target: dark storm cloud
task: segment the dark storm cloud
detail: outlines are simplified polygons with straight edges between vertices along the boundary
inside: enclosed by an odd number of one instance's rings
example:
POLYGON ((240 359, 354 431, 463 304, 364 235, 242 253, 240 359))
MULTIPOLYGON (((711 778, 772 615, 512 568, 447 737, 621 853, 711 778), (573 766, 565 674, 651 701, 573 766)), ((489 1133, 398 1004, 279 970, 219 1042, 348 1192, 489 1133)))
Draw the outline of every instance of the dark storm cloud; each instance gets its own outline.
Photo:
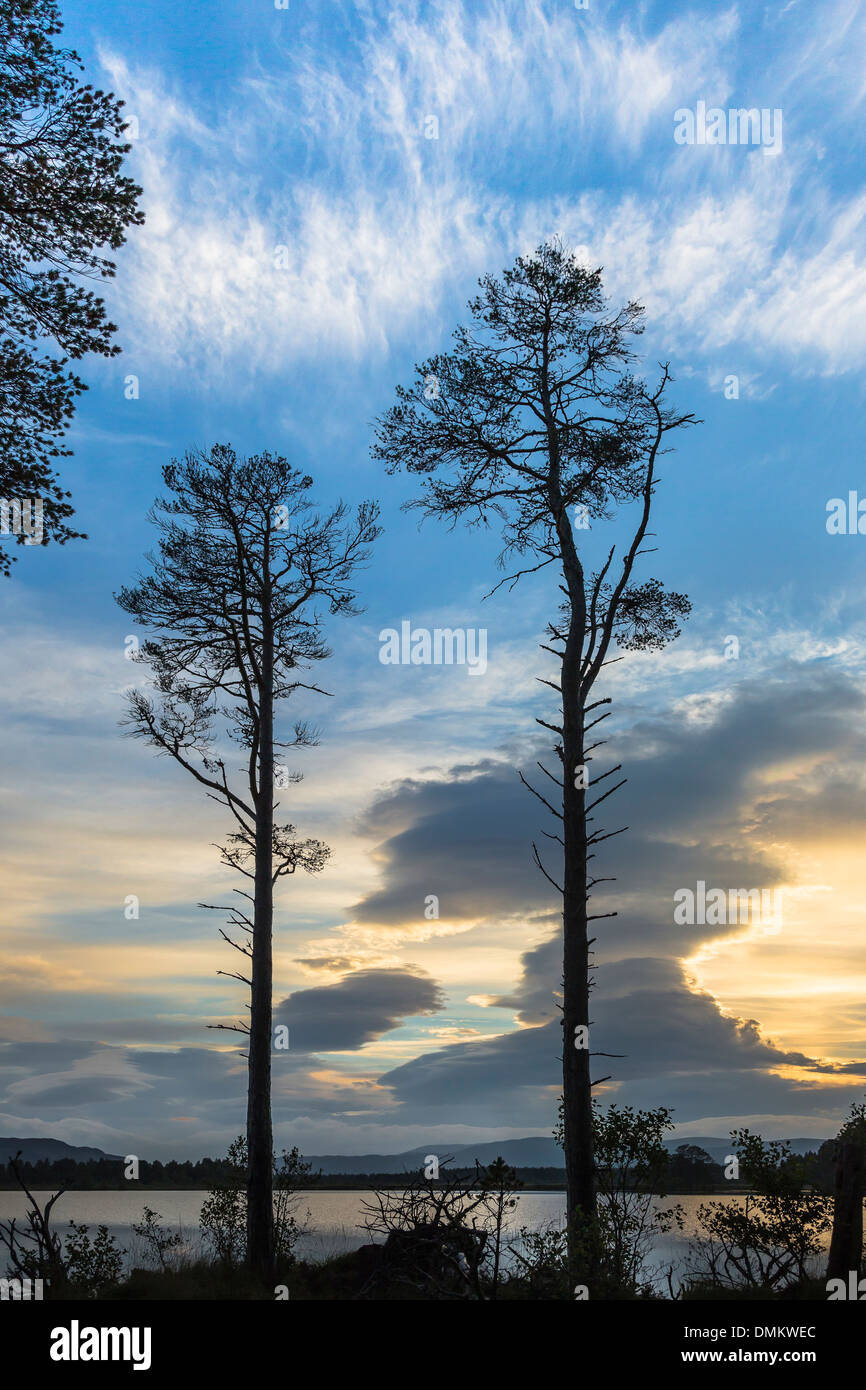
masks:
POLYGON ((761 681, 740 680, 709 721, 683 722, 669 718, 637 722, 616 742, 617 761, 622 761, 630 782, 623 795, 631 804, 636 794, 642 807, 651 806, 659 826, 675 841, 683 831, 690 835, 697 819, 702 835, 712 840, 715 827, 724 827, 737 816, 744 798, 760 771, 802 757, 837 753, 845 763, 865 750, 862 731, 863 693, 859 685, 844 673, 825 667, 807 667, 789 661, 761 681))
POLYGON ((439 898, 439 920, 445 923, 495 915, 508 903, 509 911, 536 910, 545 900, 542 881, 531 860, 530 841, 540 834, 536 804, 519 782, 516 768, 488 761, 472 769, 454 768, 448 780, 399 783, 373 805, 364 827, 384 837, 377 854, 385 881, 382 889, 355 905, 352 911, 355 921, 398 926, 425 919, 425 898, 431 894, 439 898))
POLYGON ((598 986, 590 1002, 593 1018, 592 1047, 625 1054, 616 1065, 616 1079, 625 1081, 680 1069, 695 1072, 735 1069, 749 1071, 783 1064, 816 1067, 814 1060, 797 1051, 782 1051, 761 1036, 755 1020, 739 1020, 723 1015, 711 994, 689 985, 681 967, 674 962, 652 958, 633 958, 603 966, 596 976, 598 986))
MULTIPOLYGON (((862 694, 850 678, 830 669, 787 665, 771 680, 741 681, 698 718, 645 720, 612 739, 591 776, 621 761, 628 785, 600 809, 603 829, 630 828, 598 850, 598 873, 617 877, 592 900, 595 912, 617 910, 617 917, 598 922, 592 1049, 624 1056, 596 1066, 596 1076, 612 1072, 611 1094, 638 1104, 674 1104, 678 1121, 724 1113, 808 1113, 828 1103, 821 1076, 851 1074, 852 1089, 833 1093, 833 1109, 855 1096, 864 1064, 826 1068, 817 1059, 777 1048, 754 1021, 728 1018, 713 999, 686 978, 677 958, 691 954, 702 938, 740 932, 741 924, 708 928, 673 923, 674 893, 703 879, 709 888, 772 888, 788 875, 785 860, 765 854, 753 839, 756 822, 774 827, 785 817, 807 827, 833 777, 852 781, 851 762, 863 751, 856 723, 862 712, 862 694), (772 770, 818 759, 823 770, 777 798, 762 780, 772 770)), ((557 897, 532 866, 528 845, 544 843, 547 863, 556 878, 559 866, 538 831, 553 826, 509 766, 490 761, 474 769, 458 768, 447 779, 399 783, 375 804, 369 823, 382 837, 383 886, 358 908, 358 920, 396 923, 419 916, 425 892, 439 892, 442 919, 556 916, 557 897)), ((561 1054, 558 993, 561 982, 561 946, 556 933, 523 954, 521 981, 492 1002, 515 1010, 523 1028, 498 1038, 457 1043, 396 1068, 379 1080, 393 1092, 407 1121, 436 1117, 493 1124, 543 1123, 555 1110, 561 1054)), ((540 791, 546 779, 529 763, 540 791)))
POLYGON ((82 1106, 111 1105, 113 1118, 129 1112, 140 1119, 143 1111, 181 1106, 181 1096, 194 1096, 193 1104, 225 1095, 226 1079, 233 1069, 242 1070, 236 1054, 203 1048, 149 1051, 62 1039, 48 1044, 16 1044, 0 1047, 0 1108, 36 1115, 52 1112, 63 1113, 82 1106))
POLYGON ((495 1006, 514 1009, 520 1023, 531 1026, 556 1020, 559 1015, 555 993, 559 993, 562 971, 562 935, 558 933, 553 937, 522 954, 521 959, 523 974, 521 979, 512 991, 491 1001, 495 1006))
MULTIPOLYGON (((163 1048, 122 1046, 64 1038, 52 1041, 0 1043, 0 1128, 9 1134, 26 1132, 30 1120, 67 1126, 79 1117, 108 1128, 107 1149, 153 1154, 151 1135, 160 1134, 162 1152, 221 1150, 225 1137, 241 1129, 247 1081, 243 1038, 226 1032, 211 1035, 221 1046, 163 1048), (215 1133, 221 1136, 216 1146, 206 1137, 215 1133)), ((279 1006, 274 1017, 290 1026, 290 1050, 273 1052, 273 1112, 276 1123, 290 1122, 300 1117, 380 1116, 391 1096, 365 1077, 352 1078, 335 1088, 315 1051, 356 1049, 400 1025, 408 1017, 438 1012, 445 1004, 437 984, 421 970, 406 969, 359 971, 334 985, 296 992, 279 1006)), ((127 1043, 135 1025, 117 1024, 121 1035, 127 1043)))
POLYGON ((393 969, 369 969, 357 971, 335 984, 296 991, 275 1007, 275 1022, 289 1025, 291 1051, 301 1053, 343 1051, 357 1049, 399 1026, 405 1018, 435 1013, 444 1008, 445 1000, 435 982, 426 973, 406 967, 393 969))
MULTIPOLYGON (((26 1135, 38 1123, 52 1125, 59 1137, 65 1137, 70 1123, 76 1124, 76 1137, 86 1130, 108 1152, 134 1152, 146 1157, 193 1155, 223 1152, 230 1137, 242 1130, 247 1086, 246 1060, 240 1038, 237 1047, 226 1051, 207 1047, 149 1051, 82 1042, 0 1046, 0 1133, 26 1135)), ((276 1123, 290 1122, 304 1116, 380 1115, 390 1096, 364 1077, 335 1088, 328 1078, 317 1075, 323 1064, 316 1056, 275 1052, 273 1062, 273 1115, 276 1123)))
POLYGON ((763 835, 794 839, 806 839, 813 844, 823 839, 837 842, 841 839, 861 838, 866 830, 866 805, 862 769, 866 764, 866 750, 857 750, 857 769, 852 772, 834 768, 818 770, 807 796, 785 792, 761 798, 756 805, 755 826, 763 835))
POLYGON ((425 1054, 381 1076, 380 1084, 390 1088, 401 1105, 400 1119, 407 1121, 474 1123, 485 1125, 540 1125, 555 1120, 560 1084, 562 1041, 559 1023, 507 1033, 497 1038, 455 1044, 436 1052, 425 1054))
MULTIPOLYGON (((761 797, 756 818, 751 809, 760 775, 784 762, 815 756, 848 769, 862 740, 854 731, 854 716, 862 711, 862 695, 853 681, 837 671, 786 666, 779 680, 737 684, 710 720, 660 719, 642 722, 611 739, 610 752, 592 765, 592 778, 621 761, 628 784, 597 809, 594 828, 629 830, 598 847, 598 873, 617 880, 598 889, 593 910, 619 913, 600 925, 598 952, 617 955, 646 950, 648 939, 662 954, 685 955, 693 951, 701 930, 674 923, 674 894, 703 880, 709 887, 770 889, 787 877, 787 863, 754 843, 755 819, 777 835, 772 794, 761 797)), ((437 895, 442 924, 558 912, 557 896, 532 863, 531 844, 535 841, 554 880, 559 878, 558 846, 540 833, 559 826, 519 782, 516 767, 489 760, 473 769, 455 768, 446 779, 400 782, 374 803, 365 825, 381 836, 382 885, 353 909, 355 921, 388 925, 423 922, 426 895, 437 895)), ((797 788, 798 816, 804 828, 827 799, 821 778, 797 788)), ((554 790, 530 759, 524 770, 540 791, 554 790)), ((740 930, 737 923, 713 929, 715 937, 740 930)), ((793 811, 782 803, 776 813, 793 819, 793 811)))
MULTIPOLYGON (((593 1078, 614 1077, 606 1097, 638 1105, 668 1104, 675 1109, 677 1123, 713 1114, 808 1113, 828 1098, 819 1088, 822 1074, 844 1075, 850 1068, 826 1066, 800 1052, 782 1050, 761 1035, 757 1022, 726 1017, 710 994, 690 986, 681 968, 671 961, 637 958, 611 964, 604 969, 592 1001, 591 1049, 595 1055, 593 1078), (783 1066, 807 1070, 813 1075, 803 1080, 775 1074, 783 1066)), ((561 1024, 556 1021, 482 1041, 462 1043, 423 1056, 390 1071, 379 1079, 400 1100, 404 1120, 479 1117, 477 1122, 500 1123, 543 1123, 540 1115, 555 1115, 555 1099, 559 1096, 562 1047, 561 1024)), ((526 953, 529 981, 515 992, 518 1002, 538 997, 536 975, 555 961, 554 951, 545 947, 526 953)), ((866 1062, 860 1065, 860 1084, 834 1091, 832 1103, 842 1109, 862 1091, 866 1062)))

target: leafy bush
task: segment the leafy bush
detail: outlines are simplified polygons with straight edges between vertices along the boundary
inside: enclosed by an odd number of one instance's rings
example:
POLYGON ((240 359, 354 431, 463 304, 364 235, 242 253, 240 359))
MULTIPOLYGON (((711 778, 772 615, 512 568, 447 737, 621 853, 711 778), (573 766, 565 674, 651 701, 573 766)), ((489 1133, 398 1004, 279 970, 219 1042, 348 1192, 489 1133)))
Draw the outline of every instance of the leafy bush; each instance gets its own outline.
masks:
POLYGON ((71 1296, 89 1298, 100 1298, 119 1283, 123 1269, 123 1253, 117 1246, 115 1239, 104 1224, 99 1224, 94 1238, 89 1237, 89 1226, 70 1220, 70 1234, 66 1239, 64 1257, 65 1274, 71 1296))
POLYGON ((542 1300, 570 1298, 568 1262, 567 1230, 552 1225, 540 1230, 522 1227, 509 1248, 518 1268, 518 1276, 525 1284, 528 1298, 542 1300))
POLYGON ((143 1210, 141 1223, 133 1224, 133 1231, 142 1240, 151 1256, 156 1258, 160 1269, 165 1273, 169 1267, 167 1255, 183 1245, 183 1235, 179 1232, 171 1232, 161 1224, 161 1215, 146 1205, 143 1210))
POLYGON ((744 1128, 730 1133, 739 1160, 741 1177, 752 1190, 742 1197, 702 1204, 698 1212, 699 1231, 691 1249, 692 1283, 707 1283, 716 1288, 779 1292, 809 1279, 809 1262, 822 1255, 825 1233, 831 1228, 831 1198, 807 1184, 808 1170, 802 1159, 792 1154, 788 1141, 779 1140, 766 1141, 744 1128))
MULTIPOLYGON (((201 1209, 200 1224, 205 1237, 219 1260, 230 1268, 242 1264, 246 1257, 246 1208, 247 1152, 246 1138, 240 1135, 230 1146, 227 1155, 228 1177, 210 1192, 201 1209)), ((288 1264, 294 1261, 294 1247, 304 1228, 296 1217, 300 1200, 299 1189, 310 1185, 313 1180, 312 1165, 303 1161, 296 1146, 291 1151, 283 1150, 279 1160, 274 1158, 274 1190, 273 1194, 275 1257, 279 1264, 288 1264)))
MULTIPOLYGON (((673 1128, 672 1111, 666 1106, 644 1111, 612 1104, 605 1111, 593 1100, 594 1152, 598 1198, 595 1229, 575 1230, 572 1245, 578 1252, 577 1265, 587 1271, 578 1277, 592 1285, 591 1296, 648 1296, 652 1293, 653 1270, 647 1261, 658 1237, 684 1225, 684 1214, 680 1203, 664 1209, 657 1207, 656 1200, 666 1195, 669 1158, 663 1135, 673 1128)), ((561 1145, 563 1136, 562 1105, 554 1136, 561 1145)))

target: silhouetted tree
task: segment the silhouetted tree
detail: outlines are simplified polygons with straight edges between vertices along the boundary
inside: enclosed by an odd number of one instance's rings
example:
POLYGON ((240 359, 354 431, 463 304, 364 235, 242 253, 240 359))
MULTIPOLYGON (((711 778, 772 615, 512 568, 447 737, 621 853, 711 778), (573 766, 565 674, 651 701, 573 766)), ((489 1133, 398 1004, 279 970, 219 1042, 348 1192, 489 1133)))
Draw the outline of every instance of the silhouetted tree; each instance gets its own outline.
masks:
MULTIPOLYGON (((42 542, 80 538, 66 523, 73 510, 55 472, 55 459, 71 454, 60 443, 85 384, 66 365, 92 351, 108 358, 119 352, 101 297, 78 283, 80 277, 104 280, 114 275, 115 264, 100 251, 121 247, 127 227, 144 221, 136 203, 142 190, 121 171, 129 145, 123 142, 122 101, 79 80, 80 60, 75 52, 56 47, 53 40, 62 27, 57 0, 7 0, 0 10, 0 498, 42 502, 42 542), (53 344, 60 354, 39 350, 39 343, 53 344)), ((8 574, 12 557, 0 549, 0 573, 8 574)))
POLYGON ((715 1287, 778 1292, 805 1281, 816 1258, 821 1254, 831 1223, 831 1199, 808 1184, 808 1165, 801 1156, 792 1153, 788 1140, 765 1140, 745 1129, 730 1132, 733 1149, 739 1159, 740 1175, 747 1190, 741 1196, 702 1204, 698 1209, 698 1234, 692 1245, 692 1280, 715 1287))
POLYGON ((563 851, 562 883, 547 872, 534 845, 536 862, 563 898, 563 1056, 564 1138, 570 1232, 595 1221, 596 1205, 589 1049, 590 949, 588 899, 598 879, 588 871, 595 847, 610 835, 591 823, 590 813, 623 782, 597 789, 618 767, 595 779, 589 801, 587 765, 597 742, 587 746, 586 735, 606 715, 590 697, 613 640, 626 649, 659 648, 678 634, 677 622, 691 607, 683 594, 667 593, 656 578, 633 584, 633 571, 647 535, 659 459, 666 436, 694 419, 666 407, 667 364, 653 389, 632 374, 633 340, 642 330, 642 310, 635 302, 611 313, 603 297, 601 271, 583 269, 558 241, 543 244, 533 256, 520 258, 499 280, 486 275, 469 307, 472 324, 456 329, 452 352, 435 355, 417 367, 415 385, 397 390, 397 403, 379 420, 372 452, 392 471, 402 468, 426 479, 422 495, 410 503, 428 516, 479 526, 502 525, 501 567, 514 555, 526 563, 499 583, 513 586, 522 576, 554 566, 565 601, 543 647, 557 658, 560 680, 547 682, 561 695, 561 722, 536 721, 556 734, 563 780, 548 772, 561 791, 561 810, 530 787, 562 827, 551 837, 563 851), (594 521, 609 520, 613 507, 635 502, 638 514, 615 573, 613 545, 597 572, 588 574, 578 535, 594 521))
POLYGON ((491 1219, 488 1246, 490 1293, 491 1300, 496 1300, 499 1290, 505 1232, 509 1213, 514 1212, 518 1205, 518 1190, 524 1185, 514 1168, 498 1155, 490 1164, 481 1166, 476 1159, 476 1167, 480 1188, 491 1195, 493 1199, 489 1212, 491 1219))
MULTIPOLYGON (((250 1023, 230 1026, 249 1036, 247 1254, 252 1270, 269 1278, 273 1264, 271 1077, 272 1019, 272 926, 274 885, 298 869, 321 871, 330 851, 317 839, 297 839, 293 825, 275 823, 275 751, 316 743, 307 723, 296 721, 291 739, 275 740, 275 706, 300 690, 327 693, 303 677, 308 668, 331 654, 322 639, 318 603, 324 602, 332 615, 357 613, 352 578, 379 532, 377 505, 365 501, 353 512, 342 502, 325 514, 316 513, 307 497, 313 480, 292 468, 284 458, 267 453, 240 460, 229 446, 216 445, 207 453, 190 453, 162 469, 169 498, 157 501, 151 517, 160 528, 159 557, 151 557, 151 572, 117 596, 120 606, 151 633, 136 657, 151 668, 154 692, 131 691, 128 722, 133 732, 172 757, 230 812, 236 826, 222 850, 224 862, 251 881, 253 893, 236 889, 252 909, 230 908, 230 924, 243 934, 240 941, 221 935, 248 959, 250 973, 224 972, 250 986, 250 1023), (216 739, 221 728, 247 751, 242 781, 234 786, 216 739)), ((279 784, 297 783, 301 775, 281 769, 279 784)))
POLYGON ((866 1104, 854 1103, 833 1145, 834 1168, 833 1179, 833 1222, 826 1278, 846 1281, 853 1270, 858 1278, 863 1262, 863 1204, 864 1198, 866 1161, 866 1104))
POLYGON ((692 1144, 680 1144, 669 1157, 668 1176, 668 1185, 671 1191, 678 1192, 704 1191, 715 1188, 723 1179, 723 1170, 702 1147, 692 1144))

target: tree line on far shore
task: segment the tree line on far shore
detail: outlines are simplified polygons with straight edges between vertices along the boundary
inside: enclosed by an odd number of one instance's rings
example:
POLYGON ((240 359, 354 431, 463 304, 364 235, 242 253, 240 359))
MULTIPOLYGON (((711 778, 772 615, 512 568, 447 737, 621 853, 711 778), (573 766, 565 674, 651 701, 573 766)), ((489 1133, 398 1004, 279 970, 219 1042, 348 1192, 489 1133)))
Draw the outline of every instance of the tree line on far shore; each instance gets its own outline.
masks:
MULTIPOLYGON (((139 1178, 135 1181, 125 1180, 123 1159, 77 1160, 69 1158, 18 1163, 20 1171, 30 1190, 64 1189, 68 1191, 115 1190, 207 1190, 228 1179, 231 1166, 226 1158, 205 1157, 199 1160, 139 1161, 139 1178)), ((715 1162, 705 1150, 693 1144, 681 1144, 669 1154, 665 1185, 667 1191, 679 1194, 740 1191, 747 1183, 724 1178, 724 1165, 715 1162)), ((407 1172, 348 1173, 311 1174, 310 1185, 320 1190, 402 1188, 415 1179, 416 1174, 407 1172)), ((827 1141, 797 1160, 805 1165, 811 1183, 825 1191, 832 1186, 834 1141, 827 1141)), ((513 1170, 525 1190, 566 1190, 564 1169, 556 1166, 517 1167, 513 1170)), ((0 1191, 19 1188, 9 1165, 0 1164, 0 1191)), ((471 1167, 448 1166, 450 1177, 468 1177, 471 1167)))

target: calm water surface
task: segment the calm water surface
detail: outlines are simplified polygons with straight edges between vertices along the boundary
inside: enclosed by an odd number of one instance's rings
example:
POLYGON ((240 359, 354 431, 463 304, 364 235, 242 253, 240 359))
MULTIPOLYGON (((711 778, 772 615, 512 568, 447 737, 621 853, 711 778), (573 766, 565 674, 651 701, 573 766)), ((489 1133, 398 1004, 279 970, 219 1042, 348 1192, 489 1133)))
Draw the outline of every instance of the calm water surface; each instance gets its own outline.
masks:
MULTIPOLYGON (((137 1191, 70 1192, 63 1195, 53 1209, 54 1226, 62 1233, 70 1218, 91 1227, 105 1223, 126 1253, 129 1266, 149 1263, 140 1241, 131 1228, 140 1221, 145 1204, 158 1212, 164 1224, 183 1232, 185 1251, 191 1256, 204 1252, 199 1223, 200 1210, 207 1193, 200 1191, 137 1191)), ((369 1239, 364 1229, 363 1200, 372 1198, 372 1192, 323 1190, 303 1193, 297 1215, 300 1221, 309 1212, 308 1229, 299 1242, 296 1253, 309 1259, 323 1259, 355 1248, 369 1239)), ((566 1195, 562 1192, 527 1192, 520 1193, 517 1206, 508 1223, 513 1231, 522 1226, 537 1230, 563 1225, 566 1195)), ((653 1251, 653 1262, 664 1268, 679 1264, 687 1252, 688 1239, 694 1234, 698 1206, 716 1198, 692 1194, 665 1198, 664 1207, 679 1201, 685 1212, 685 1230, 659 1241, 653 1251)), ((28 1201, 20 1192, 0 1191, 0 1220, 25 1216, 28 1201)), ((39 1201, 51 1194, 37 1193, 39 1201)))

